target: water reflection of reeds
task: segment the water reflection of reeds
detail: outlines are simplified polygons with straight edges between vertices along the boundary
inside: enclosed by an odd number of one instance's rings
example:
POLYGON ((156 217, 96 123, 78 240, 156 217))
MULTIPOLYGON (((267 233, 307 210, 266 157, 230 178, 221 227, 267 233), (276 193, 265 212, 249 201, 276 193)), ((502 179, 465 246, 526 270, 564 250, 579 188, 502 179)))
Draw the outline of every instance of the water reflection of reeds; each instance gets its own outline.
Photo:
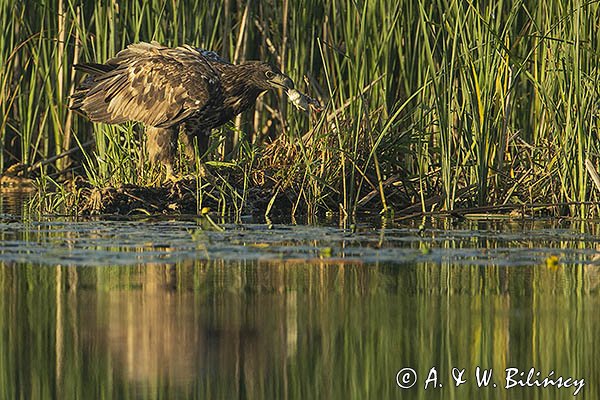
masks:
MULTIPOLYGON (((451 367, 504 369, 508 366, 546 368, 594 379, 598 367, 592 348, 600 320, 594 310, 599 306, 597 293, 588 283, 595 272, 586 267, 566 267, 557 272, 547 268, 461 267, 433 265, 367 265, 340 263, 209 262, 191 261, 172 265, 156 264, 133 267, 79 268, 5 264, 0 269, 0 342, 5 350, 0 381, 8 395, 27 394, 31 399, 47 394, 63 398, 115 397, 126 398, 160 393, 189 398, 241 397, 271 398, 294 397, 392 397, 400 394, 392 381, 396 371, 406 365, 422 371, 435 365, 448 380, 451 367)), ((462 388, 460 393, 449 386, 439 397, 469 393, 480 398, 495 398, 497 392, 462 388)), ((426 394, 414 390, 415 399, 426 394)))

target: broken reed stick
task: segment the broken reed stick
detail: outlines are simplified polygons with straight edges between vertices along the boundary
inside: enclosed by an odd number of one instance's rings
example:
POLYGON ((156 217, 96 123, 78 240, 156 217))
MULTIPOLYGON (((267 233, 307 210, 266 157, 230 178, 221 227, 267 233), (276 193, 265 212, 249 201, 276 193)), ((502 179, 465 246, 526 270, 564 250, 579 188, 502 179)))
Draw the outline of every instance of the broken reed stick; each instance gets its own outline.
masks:
POLYGON ((585 162, 585 166, 597 189, 600 190, 600 175, 599 175, 591 161, 587 158, 586 158, 585 162))

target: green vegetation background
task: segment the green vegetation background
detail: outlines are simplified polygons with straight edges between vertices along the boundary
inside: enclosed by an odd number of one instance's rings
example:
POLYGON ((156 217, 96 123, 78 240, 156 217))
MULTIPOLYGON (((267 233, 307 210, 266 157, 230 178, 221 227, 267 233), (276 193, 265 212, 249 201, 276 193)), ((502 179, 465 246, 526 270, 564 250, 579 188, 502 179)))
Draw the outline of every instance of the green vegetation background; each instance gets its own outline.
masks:
POLYGON ((0 171, 16 163, 31 165, 78 146, 84 147, 84 157, 62 158, 39 167, 43 178, 58 180, 71 168, 99 186, 123 183, 146 184, 154 179, 140 151, 140 136, 133 127, 94 126, 68 111, 68 97, 79 78, 70 67, 77 61, 103 61, 131 42, 155 40, 168 45, 190 44, 216 51, 235 62, 260 58, 278 63, 295 80, 299 88, 327 104, 326 113, 308 117, 290 108, 280 96, 270 94, 258 103, 254 115, 246 114, 213 157, 230 162, 246 175, 273 170, 270 178, 292 189, 310 210, 341 205, 347 212, 363 207, 382 209, 418 204, 419 210, 446 209, 468 206, 514 203, 560 203, 557 213, 584 216, 595 215, 598 193, 585 166, 592 171, 598 163, 598 120, 599 106, 598 71, 600 18, 598 1, 404 1, 392 0, 222 1, 24 1, 0 0, 0 171))

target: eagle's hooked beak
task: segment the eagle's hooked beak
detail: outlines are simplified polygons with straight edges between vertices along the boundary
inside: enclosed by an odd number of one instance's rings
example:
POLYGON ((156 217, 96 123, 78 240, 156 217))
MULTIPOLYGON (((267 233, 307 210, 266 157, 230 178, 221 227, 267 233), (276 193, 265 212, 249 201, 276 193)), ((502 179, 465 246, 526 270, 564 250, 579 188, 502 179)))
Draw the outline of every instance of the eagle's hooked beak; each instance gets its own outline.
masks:
POLYGON ((274 87, 277 88, 281 88, 285 90, 294 89, 294 82, 287 76, 283 74, 276 74, 274 77, 269 80, 270 84, 274 87))

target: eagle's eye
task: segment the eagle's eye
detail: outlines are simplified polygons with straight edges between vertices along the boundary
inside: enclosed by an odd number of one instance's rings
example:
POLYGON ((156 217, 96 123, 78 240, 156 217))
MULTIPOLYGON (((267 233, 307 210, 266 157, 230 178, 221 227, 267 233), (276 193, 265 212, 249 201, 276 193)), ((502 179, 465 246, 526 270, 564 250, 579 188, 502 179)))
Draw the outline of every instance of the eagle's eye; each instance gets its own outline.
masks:
POLYGON ((270 80, 274 78, 275 77, 275 73, 271 71, 266 71, 265 74, 266 78, 270 80))

